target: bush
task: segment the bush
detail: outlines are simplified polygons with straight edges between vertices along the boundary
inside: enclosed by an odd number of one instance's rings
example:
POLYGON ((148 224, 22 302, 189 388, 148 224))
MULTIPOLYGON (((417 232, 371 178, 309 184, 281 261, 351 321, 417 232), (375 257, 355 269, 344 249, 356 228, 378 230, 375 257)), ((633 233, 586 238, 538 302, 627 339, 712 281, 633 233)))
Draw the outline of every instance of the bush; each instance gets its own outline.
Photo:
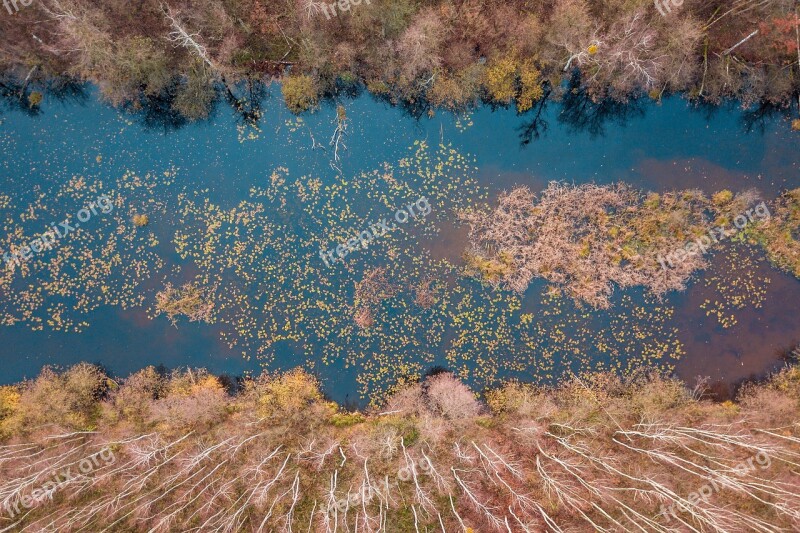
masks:
POLYGON ((18 387, 12 386, 2 386, 0 389, 0 439, 7 437, 12 431, 10 420, 17 413, 20 401, 20 393, 18 387))
POLYGON ((42 93, 37 91, 32 91, 28 96, 28 102, 30 107, 33 108, 39 106, 43 99, 42 93))
MULTIPOLYGON (((228 398, 224 388, 218 379, 204 370, 194 370, 189 369, 184 372, 177 371, 172 374, 163 390, 163 397, 159 398, 153 405, 150 421, 158 424, 161 428, 180 430, 209 428, 223 420, 226 413, 228 398)), ((150 387, 145 386, 145 392, 150 387)))
POLYGON ((154 367, 150 366, 132 375, 122 383, 121 387, 113 394, 112 399, 116 413, 120 418, 131 420, 137 425, 141 425, 149 416, 153 401, 162 396, 165 390, 167 383, 163 376, 158 373, 154 367))
POLYGON ((450 373, 442 373, 429 378, 425 383, 425 392, 431 412, 449 420, 462 420, 474 418, 480 414, 481 406, 470 389, 450 373))
POLYGON ((172 77, 164 50, 148 37, 132 36, 123 39, 112 46, 112 54, 100 54, 98 67, 103 69, 107 82, 100 85, 105 97, 115 105, 138 100, 141 94, 153 96, 161 94, 170 83, 172 77))
POLYGON ((281 89, 286 104, 290 111, 294 113, 300 113, 316 107, 318 103, 318 89, 313 79, 307 75, 299 75, 297 76, 289 76, 284 78, 281 89))
POLYGON ((733 194, 730 190, 724 189, 712 195, 712 201, 715 205, 719 206, 723 206, 728 203, 733 199, 733 194))
POLYGON ((484 66, 476 64, 451 75, 443 72, 436 77, 426 96, 433 106, 440 106, 452 110, 458 110, 463 109, 475 103, 479 94, 480 86, 484 73, 484 66))
POLYGON ((359 412, 347 412, 343 413, 334 413, 330 418, 330 423, 338 428, 343 428, 353 426, 365 422, 366 418, 359 412))
POLYGON ((504 414, 517 414, 525 416, 540 416, 549 414, 549 407, 545 394, 529 384, 511 381, 498 388, 487 391, 485 395, 486 404, 495 415, 504 414))
POLYGON ((279 418, 285 421, 293 421, 300 418, 303 412, 311 406, 321 406, 326 410, 330 405, 324 401, 317 379, 300 368, 287 373, 277 376, 263 376, 256 381, 250 384, 251 391, 255 398, 256 408, 259 417, 268 418, 279 418))
POLYGON ((132 219, 133 222, 136 227, 143 227, 149 224, 149 218, 147 215, 141 214, 135 214, 132 219))
POLYGON ((34 381, 27 383, 19 399, 19 414, 24 425, 29 429, 33 426, 48 424, 55 424, 75 429, 84 430, 92 429, 100 414, 99 399, 107 392, 108 384, 105 374, 95 365, 83 363, 73 367, 61 374, 46 366, 34 381))

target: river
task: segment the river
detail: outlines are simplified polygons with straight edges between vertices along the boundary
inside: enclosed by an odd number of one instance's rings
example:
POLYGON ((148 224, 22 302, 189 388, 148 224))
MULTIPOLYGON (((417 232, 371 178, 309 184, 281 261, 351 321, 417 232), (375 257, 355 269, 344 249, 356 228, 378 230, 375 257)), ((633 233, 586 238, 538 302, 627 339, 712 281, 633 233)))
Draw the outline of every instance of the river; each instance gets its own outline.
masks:
POLYGON ((47 94, 39 112, 26 112, 5 102, 0 111, 0 253, 29 241, 53 224, 75 214, 101 193, 115 201, 112 213, 97 213, 61 243, 34 256, 26 273, 15 272, 0 289, 1 384, 34 376, 42 366, 97 362, 121 377, 148 365, 195 366, 234 376, 302 365, 316 373, 333 400, 358 404, 402 380, 441 367, 454 371, 479 389, 509 378, 549 382, 573 373, 610 369, 628 372, 644 364, 670 369, 689 382, 706 375, 724 399, 742 379, 758 377, 778 367, 798 341, 796 304, 800 299, 800 282, 768 265, 760 251, 735 243, 714 255, 709 269, 695 277, 688 291, 658 301, 638 290, 616 290, 610 310, 596 311, 547 294, 545 283, 534 283, 522 297, 486 287, 459 274, 467 231, 456 223, 452 210, 489 201, 517 184, 540 190, 551 180, 606 183, 622 181, 653 192, 697 187, 709 193, 755 187, 768 199, 799 185, 800 139, 780 112, 745 112, 732 105, 698 108, 680 98, 600 106, 575 97, 541 106, 526 114, 483 106, 459 116, 443 112, 417 117, 366 94, 322 104, 317 112, 296 117, 283 106, 278 85, 270 86, 260 104, 256 122, 218 104, 208 121, 182 125, 154 112, 127 113, 105 105, 90 85, 64 99, 47 94), (329 267, 319 258, 320 246, 332 247, 422 195, 430 201, 431 212, 329 267), (204 287, 215 304, 214 323, 171 322, 154 311, 155 294, 166 285, 188 282, 204 287), (384 268, 394 295, 374 305, 375 325, 365 331, 354 325, 355 283, 374 267, 384 268), (330 140, 337 126, 337 103, 345 107, 347 129, 336 158, 330 140), (429 307, 414 304, 415 288, 428 281, 436 301, 429 307), (138 228, 130 222, 133 214, 148 214, 149 224, 138 228))

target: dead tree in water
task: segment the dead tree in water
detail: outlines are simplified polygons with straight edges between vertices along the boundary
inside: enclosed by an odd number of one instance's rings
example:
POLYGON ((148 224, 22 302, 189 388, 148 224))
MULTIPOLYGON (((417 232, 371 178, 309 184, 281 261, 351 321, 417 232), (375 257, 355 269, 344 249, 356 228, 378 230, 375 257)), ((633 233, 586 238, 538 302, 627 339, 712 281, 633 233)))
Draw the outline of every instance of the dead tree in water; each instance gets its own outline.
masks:
POLYGON ((176 328, 178 315, 184 315, 192 322, 211 322, 214 303, 195 284, 187 284, 179 288, 174 288, 169 282, 163 290, 156 294, 156 315, 164 313, 176 328))
POLYGON ((336 164, 340 160, 339 151, 340 145, 343 150, 347 149, 346 145, 344 144, 343 139, 347 134, 348 120, 344 106, 338 104, 337 108, 336 127, 329 143, 330 146, 333 146, 334 154, 334 159, 331 164, 333 168, 340 172, 342 172, 336 164))

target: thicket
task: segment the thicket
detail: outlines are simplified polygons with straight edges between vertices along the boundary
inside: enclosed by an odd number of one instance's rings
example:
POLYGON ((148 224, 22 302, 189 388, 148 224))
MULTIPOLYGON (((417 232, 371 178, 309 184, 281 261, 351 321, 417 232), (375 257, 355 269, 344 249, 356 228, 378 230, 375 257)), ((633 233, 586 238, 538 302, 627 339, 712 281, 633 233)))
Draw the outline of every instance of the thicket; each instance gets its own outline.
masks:
POLYGON ((755 236, 764 247, 771 261, 777 266, 800 278, 800 187, 783 193, 775 203, 773 210, 773 217, 768 221, 757 228, 755 236))
POLYGON ((705 398, 702 384, 690 390, 679 381, 642 370, 624 379, 610 373, 576 377, 552 389, 514 382, 485 393, 481 399, 450 374, 442 373, 399 387, 382 410, 350 412, 325 399, 315 378, 300 370, 237 381, 219 378, 200 370, 161 372, 149 367, 123 380, 114 380, 92 365, 82 364, 60 373, 46 368, 36 380, 0 388, 0 526, 1 530, 232 531, 554 531, 788 531, 800 527, 800 368, 787 367, 763 383, 743 386, 736 402, 717 403, 705 398), (99 454, 106 459, 85 470, 82 460, 99 454))
POLYGON ((207 116, 215 94, 221 94, 240 110, 252 107, 253 92, 237 91, 237 80, 284 78, 283 94, 293 112, 315 107, 320 95, 352 90, 360 85, 391 100, 418 106, 423 102, 458 110, 482 99, 502 105, 514 102, 519 111, 528 110, 546 94, 556 99, 566 95, 562 78, 581 72, 581 90, 597 102, 608 98, 619 101, 646 94, 657 99, 668 92, 683 92, 690 98, 716 103, 728 98, 738 98, 745 107, 758 103, 786 105, 797 92, 800 63, 797 7, 792 0, 685 0, 680 7, 670 4, 672 10, 663 17, 652 0, 547 0, 540 2, 493 0, 373 0, 327 19, 318 0, 271 2, 260 0, 143 0, 131 3, 117 0, 42 0, 0 19, 0 66, 7 74, 2 82, 8 94, 23 94, 31 87, 63 75, 96 82, 109 102, 138 108, 156 100, 191 119, 207 116))
POLYGON ((800 274, 798 254, 800 217, 798 207, 800 190, 788 191, 770 208, 760 202, 759 193, 753 189, 735 193, 723 189, 709 198, 700 190, 689 190, 647 193, 621 183, 610 185, 585 184, 577 186, 553 182, 537 196, 528 187, 518 187, 500 196, 492 209, 467 209, 458 215, 470 225, 470 246, 464 255, 467 272, 495 286, 524 292, 535 277, 544 278, 571 297, 597 308, 607 308, 615 287, 643 286, 658 297, 671 290, 684 290, 693 273, 708 266, 708 251, 733 238, 761 243, 776 265, 800 274), (688 246, 694 246, 694 253, 675 254, 688 246), (754 216, 754 206, 761 205, 754 216))

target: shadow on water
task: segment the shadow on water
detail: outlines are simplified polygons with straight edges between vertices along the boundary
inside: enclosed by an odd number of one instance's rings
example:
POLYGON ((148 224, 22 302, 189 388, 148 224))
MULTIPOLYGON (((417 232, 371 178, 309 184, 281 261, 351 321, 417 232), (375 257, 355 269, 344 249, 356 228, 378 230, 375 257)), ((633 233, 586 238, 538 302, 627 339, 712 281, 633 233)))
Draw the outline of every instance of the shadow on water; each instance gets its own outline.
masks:
MULTIPOLYGON (((607 126, 612 125, 625 126, 630 119, 645 117, 646 99, 637 98, 623 103, 609 98, 596 102, 589 98, 581 86, 580 77, 576 74, 570 80, 565 89, 564 95, 560 103, 560 110, 557 118, 558 122, 566 126, 569 133, 576 134, 587 132, 593 138, 605 135, 607 126)), ((550 99, 552 89, 546 85, 544 94, 534 107, 524 114, 530 116, 518 127, 520 146, 524 147, 544 136, 549 129, 550 125, 547 119, 547 108, 556 102, 550 99)))
POLYGON ((520 146, 525 147, 533 141, 538 139, 548 131, 549 124, 543 115, 548 103, 551 90, 548 85, 542 97, 528 114, 533 113, 532 118, 524 122, 517 129, 520 133, 520 146))
POLYGON ((793 101, 790 106, 773 104, 768 102, 763 102, 743 110, 742 111, 738 102, 728 100, 718 104, 702 100, 692 99, 690 109, 695 112, 700 114, 704 121, 709 122, 721 115, 728 113, 739 113, 739 123, 742 132, 748 134, 755 133, 764 134, 770 124, 775 123, 777 119, 790 117, 795 106, 793 101))
POLYGON ((225 99, 229 106, 234 110, 238 122, 253 125, 257 125, 263 115, 263 104, 270 96, 269 85, 259 80, 249 78, 231 87, 225 85, 222 91, 225 99))
POLYGON ((761 103, 753 108, 745 110, 742 114, 740 121, 743 129, 747 134, 756 131, 761 134, 765 133, 768 125, 774 122, 777 117, 787 117, 789 109, 785 106, 779 106, 769 103, 761 103))
POLYGON ((136 101, 125 105, 124 110, 130 114, 134 121, 149 130, 159 130, 165 134, 175 132, 196 122, 210 124, 214 124, 221 109, 220 104, 224 101, 233 112, 238 124, 258 125, 263 114, 263 104, 269 97, 269 85, 259 80, 247 79, 231 87, 219 82, 215 87, 215 95, 209 104, 206 117, 192 121, 183 116, 176 108, 175 103, 181 83, 176 79, 165 91, 157 95, 147 95, 136 101))
MULTIPOLYGON (((193 121, 187 119, 176 110, 174 105, 180 83, 176 81, 166 90, 158 95, 147 96, 132 104, 124 106, 137 123, 148 129, 163 131, 165 134, 179 130, 195 122, 214 124, 221 109, 220 103, 224 102, 232 112, 238 124, 242 125, 259 126, 265 113, 264 105, 269 99, 275 97, 270 90, 271 84, 257 79, 249 78, 234 84, 218 83, 215 88, 215 96, 209 105, 207 117, 193 121)), ((340 98, 355 99, 361 96, 365 89, 363 85, 338 82, 334 90, 325 94, 320 102, 322 106, 335 108, 340 98)), ((417 118, 422 115, 414 115, 413 109, 408 108, 408 114, 417 118)))
POLYGON ((49 97, 54 99, 60 103, 73 105, 77 104, 82 105, 86 105, 90 98, 89 84, 77 81, 71 78, 61 77, 49 81, 45 84, 44 89, 49 97))
MULTIPOLYGON (((187 124, 187 119, 174 109, 174 104, 175 96, 174 92, 166 92, 159 95, 147 96, 138 101, 133 104, 126 105, 124 108, 137 123, 149 130, 159 130, 164 134, 179 130, 187 124)), ((213 105, 209 116, 213 113, 213 105)))
POLYGON ((704 100, 693 99, 690 108, 692 111, 699 114, 705 122, 710 122, 716 117, 724 113, 733 111, 734 105, 729 102, 724 102, 719 104, 715 104, 704 100))
POLYGON ((344 80, 340 77, 338 77, 335 84, 333 92, 330 96, 335 99, 342 97, 350 99, 356 99, 363 95, 363 94, 366 89, 365 85, 359 82, 344 80))
MULTIPOLYGON (((719 379, 712 382, 708 382, 706 391, 704 392, 703 397, 718 402, 733 401, 739 398, 744 389, 753 384, 765 383, 774 372, 785 366, 800 364, 800 357, 798 354, 800 343, 796 338, 788 346, 775 350, 774 354, 776 360, 768 372, 755 373, 733 380, 719 379)), ((696 380, 702 377, 696 376, 696 380)), ((692 384, 689 380, 688 384, 692 384)))
POLYGON ((4 110, 21 112, 29 116, 41 116, 43 112, 41 105, 31 105, 29 98, 33 92, 39 92, 51 100, 64 104, 85 106, 89 98, 88 85, 70 78, 64 77, 53 78, 43 82, 35 81, 24 85, 22 81, 8 76, 0 77, 0 113, 4 110))
POLYGON ((579 76, 573 76, 568 85, 562 103, 558 121, 565 126, 570 133, 577 133, 588 132, 592 138, 605 135, 607 126, 612 124, 623 127, 633 118, 640 118, 645 116, 645 105, 647 100, 643 98, 632 99, 626 102, 621 102, 608 98, 595 102, 589 97, 581 87, 579 76))
MULTIPOLYGON (((743 183, 748 183, 748 177, 746 173, 725 167, 703 158, 678 159, 674 160, 663 160, 655 158, 647 158, 641 160, 634 169, 637 180, 642 184, 643 188, 659 192, 663 191, 699 188, 709 193, 728 188, 735 190, 741 188, 743 183)), ((762 183, 753 183, 748 185, 762 190, 762 183)))

